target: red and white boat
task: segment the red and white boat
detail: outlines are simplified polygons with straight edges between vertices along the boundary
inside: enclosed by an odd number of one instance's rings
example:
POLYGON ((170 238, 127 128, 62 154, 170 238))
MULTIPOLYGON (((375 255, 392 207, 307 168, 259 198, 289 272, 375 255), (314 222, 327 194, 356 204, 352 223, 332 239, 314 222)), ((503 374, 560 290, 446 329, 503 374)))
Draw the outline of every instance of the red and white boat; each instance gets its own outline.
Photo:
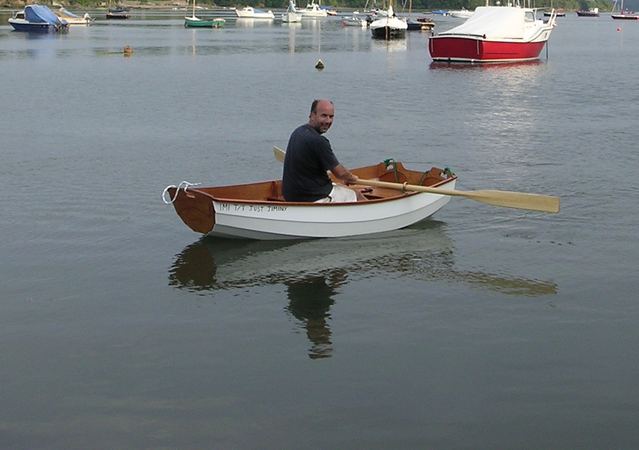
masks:
POLYGON ((556 15, 554 11, 546 22, 536 18, 535 10, 531 8, 524 8, 517 6, 484 6, 477 7, 473 15, 462 24, 449 30, 430 37, 429 42, 429 52, 434 61, 474 63, 485 63, 527 61, 538 59, 541 52, 548 39, 555 24, 556 15))

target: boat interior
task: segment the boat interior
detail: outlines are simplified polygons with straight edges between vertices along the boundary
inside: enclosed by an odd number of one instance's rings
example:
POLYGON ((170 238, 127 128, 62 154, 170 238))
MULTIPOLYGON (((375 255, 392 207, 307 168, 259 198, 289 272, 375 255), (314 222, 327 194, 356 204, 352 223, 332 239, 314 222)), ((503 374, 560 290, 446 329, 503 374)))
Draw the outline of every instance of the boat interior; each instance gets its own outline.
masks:
MULTIPOLYGON (((448 170, 433 167, 424 172, 407 169, 402 163, 391 160, 387 160, 378 164, 350 170, 362 180, 368 179, 393 183, 435 187, 450 181, 456 176, 448 170)), ((238 185, 215 187, 196 187, 197 191, 205 193, 219 200, 228 200, 254 202, 258 201, 271 202, 285 202, 281 188, 281 179, 263 182, 238 185)), ((351 186, 368 190, 362 193, 368 201, 396 198, 404 195, 411 195, 415 193, 399 189, 376 187, 370 188, 364 185, 351 186)))

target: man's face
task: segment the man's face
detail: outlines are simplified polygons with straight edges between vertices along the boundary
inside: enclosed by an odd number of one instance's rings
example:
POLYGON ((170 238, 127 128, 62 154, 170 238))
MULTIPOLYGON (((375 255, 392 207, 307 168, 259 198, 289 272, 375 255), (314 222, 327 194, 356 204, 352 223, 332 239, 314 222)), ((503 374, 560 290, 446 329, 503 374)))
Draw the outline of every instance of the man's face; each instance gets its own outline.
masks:
POLYGON ((331 126, 333 121, 334 113, 334 108, 333 104, 327 101, 319 101, 316 107, 316 111, 311 113, 309 123, 313 128, 321 134, 325 133, 331 126))

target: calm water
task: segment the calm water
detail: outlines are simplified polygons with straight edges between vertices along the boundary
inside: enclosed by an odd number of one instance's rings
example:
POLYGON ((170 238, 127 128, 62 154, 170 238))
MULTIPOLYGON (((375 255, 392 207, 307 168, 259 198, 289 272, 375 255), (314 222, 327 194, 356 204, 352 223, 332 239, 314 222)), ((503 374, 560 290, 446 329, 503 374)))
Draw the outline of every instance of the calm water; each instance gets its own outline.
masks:
MULTIPOLYGON (((0 262, 0 447, 16 449, 391 448, 635 448, 639 446, 639 332, 637 223, 639 219, 637 174, 639 23, 617 23, 608 18, 561 18, 551 38, 547 60, 525 65, 460 67, 432 66, 424 33, 414 33, 398 43, 373 42, 366 30, 340 27, 336 19, 283 27, 279 22, 230 21, 224 30, 184 30, 180 13, 75 29, 63 36, 31 36, 11 31, 3 15, 0 36, 1 219, 0 262), (460 190, 490 188, 560 195, 563 209, 558 216, 499 208, 455 198, 432 221, 374 238, 274 243, 204 240, 189 230, 160 198, 163 187, 184 180, 215 185, 278 178, 282 170, 271 154, 272 145, 284 146, 291 130, 306 120, 312 98, 331 97, 336 103, 336 121, 328 136, 343 164, 353 167, 395 157, 414 167, 448 166, 458 173, 460 190), (124 44, 134 48, 133 57, 121 56, 124 44), (313 66, 321 57, 327 68, 319 73, 313 66)), ((441 19, 437 29, 453 26, 454 19, 441 19)))

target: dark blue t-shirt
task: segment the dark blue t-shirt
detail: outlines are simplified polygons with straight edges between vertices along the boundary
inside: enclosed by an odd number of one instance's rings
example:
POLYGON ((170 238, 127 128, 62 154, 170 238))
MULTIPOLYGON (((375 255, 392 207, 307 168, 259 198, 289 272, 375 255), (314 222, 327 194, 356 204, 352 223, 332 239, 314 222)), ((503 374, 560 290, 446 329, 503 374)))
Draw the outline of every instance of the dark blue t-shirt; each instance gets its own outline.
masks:
POLYGON ((332 189, 332 182, 325 172, 335 168, 339 163, 332 150, 329 140, 323 136, 309 125, 305 124, 299 127, 291 134, 288 144, 284 163, 282 189, 284 198, 288 201, 305 201, 312 202, 328 196, 332 189))

